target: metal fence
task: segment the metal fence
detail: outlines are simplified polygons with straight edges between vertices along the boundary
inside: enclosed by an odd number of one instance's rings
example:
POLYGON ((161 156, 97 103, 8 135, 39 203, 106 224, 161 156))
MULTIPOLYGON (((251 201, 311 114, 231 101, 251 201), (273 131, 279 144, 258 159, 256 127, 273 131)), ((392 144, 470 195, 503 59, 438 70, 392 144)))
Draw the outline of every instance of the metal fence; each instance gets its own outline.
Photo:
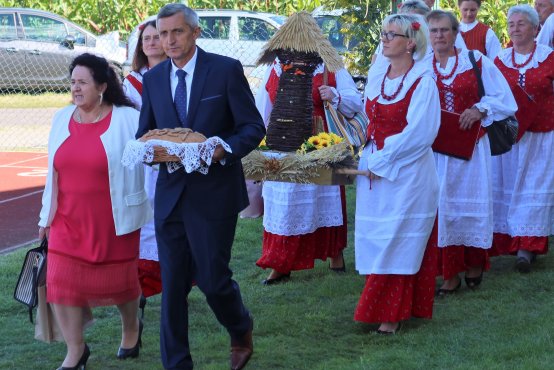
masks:
MULTIPOLYGON (((70 102, 68 67, 74 57, 84 52, 90 52, 105 56, 122 75, 129 71, 138 35, 138 24, 125 43, 120 40, 117 32, 99 36, 92 34, 66 19, 57 16, 51 13, 35 10, 0 8, 0 151, 46 151, 51 121, 56 111, 70 102)), ((196 43, 206 51, 233 57, 241 61, 248 81, 255 95, 266 71, 266 66, 256 67, 255 63, 264 45, 287 18, 281 16, 264 13, 223 10, 219 11, 198 11, 202 32, 196 43)), ((337 50, 344 51, 345 46, 339 33, 340 26, 338 17, 328 15, 319 19, 321 27, 337 50)), ((151 17, 144 22, 155 18, 151 17)))
MULTIPOLYGON (((45 12, 35 11, 28 13, 5 10, 0 13, 0 151, 46 151, 51 121, 56 111, 70 102, 68 67, 74 57, 84 52, 91 52, 105 56, 123 74, 128 68, 136 40, 137 28, 129 38, 130 49, 128 54, 126 46, 118 40, 118 33, 100 36, 90 34, 68 21, 45 12)), ((285 19, 263 19, 264 15, 251 16, 244 12, 223 11, 219 13, 212 12, 206 17, 200 16, 202 35, 197 41, 198 45, 207 51, 230 56, 240 60, 243 64, 246 76, 254 93, 256 92, 265 72, 265 67, 255 68, 255 62, 262 47, 285 19)))

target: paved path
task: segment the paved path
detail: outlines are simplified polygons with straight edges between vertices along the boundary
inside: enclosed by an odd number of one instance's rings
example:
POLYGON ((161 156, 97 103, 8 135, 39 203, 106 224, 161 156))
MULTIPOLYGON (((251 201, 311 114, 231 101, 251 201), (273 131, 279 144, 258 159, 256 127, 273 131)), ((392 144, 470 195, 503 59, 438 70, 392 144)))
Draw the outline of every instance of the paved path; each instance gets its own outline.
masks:
POLYGON ((0 196, 0 253, 8 251, 36 240, 38 232, 38 216, 40 211, 42 195, 47 171, 47 157, 46 153, 0 152, 0 196))

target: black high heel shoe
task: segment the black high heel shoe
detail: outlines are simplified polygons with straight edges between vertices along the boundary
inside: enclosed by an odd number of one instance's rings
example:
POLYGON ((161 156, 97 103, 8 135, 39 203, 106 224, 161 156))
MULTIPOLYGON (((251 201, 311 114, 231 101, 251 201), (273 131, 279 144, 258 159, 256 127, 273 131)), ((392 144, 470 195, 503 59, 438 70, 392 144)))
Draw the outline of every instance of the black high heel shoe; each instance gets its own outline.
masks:
POLYGON ((465 282, 468 288, 473 289, 477 288, 481 283, 482 282, 483 274, 483 270, 480 275, 476 277, 464 277, 465 282))
POLYGON ((78 362, 75 366, 71 367, 60 367, 56 370, 85 370, 86 366, 86 364, 90 355, 90 350, 87 344, 85 342, 85 347, 82 355, 78 362))
POLYGON ((458 291, 461 287, 462 283, 461 278, 455 288, 451 289, 449 289, 441 288, 437 290, 436 295, 438 297, 445 297, 445 296, 453 294, 458 291))
POLYGON ((264 279, 262 282, 263 285, 272 285, 288 281, 290 278, 291 273, 289 271, 289 273, 281 275, 278 277, 270 279, 264 279))
POLYGON ((141 310, 141 314, 140 319, 142 320, 144 317, 144 310, 147 302, 146 297, 142 294, 141 293, 139 304, 139 309, 141 310))
POLYGON ((342 260, 343 262, 342 267, 331 267, 329 263, 329 269, 337 273, 342 273, 346 272, 345 266, 345 262, 342 250, 341 253, 342 260))
POLYGON ((117 358, 123 360, 129 358, 137 358, 139 355, 139 347, 142 347, 142 342, 141 338, 143 329, 143 323, 141 319, 139 319, 139 333, 137 342, 135 346, 131 348, 126 349, 126 348, 119 347, 117 354, 117 358))

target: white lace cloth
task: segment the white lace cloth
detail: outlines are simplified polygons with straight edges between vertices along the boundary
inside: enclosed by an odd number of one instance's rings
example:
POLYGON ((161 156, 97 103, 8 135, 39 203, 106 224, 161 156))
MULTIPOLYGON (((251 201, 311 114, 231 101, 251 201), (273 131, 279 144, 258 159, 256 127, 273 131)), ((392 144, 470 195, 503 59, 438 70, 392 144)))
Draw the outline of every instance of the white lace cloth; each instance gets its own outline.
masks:
POLYGON ((341 226, 343 222, 342 210, 339 186, 328 186, 267 181, 263 185, 262 195, 264 200, 264 212, 263 225, 265 230, 273 234, 288 236, 309 234, 321 227, 341 226))
POLYGON ((169 155, 175 155, 180 158, 180 162, 167 162, 167 168, 169 173, 174 172, 183 166, 187 174, 196 171, 207 175, 215 149, 220 144, 226 152, 233 153, 228 144, 217 136, 208 138, 205 142, 199 143, 177 143, 160 140, 150 140, 146 142, 142 142, 134 140, 128 142, 124 151, 121 162, 126 167, 133 168, 140 162, 151 163, 154 158, 154 146, 160 146, 164 147, 169 155))
POLYGON ((461 245, 487 249, 491 247, 493 232, 492 175, 489 137, 485 135, 477 143, 471 160, 467 161, 444 155, 439 153, 435 153, 436 165, 440 186, 438 216, 438 247, 444 247, 455 245, 461 245))

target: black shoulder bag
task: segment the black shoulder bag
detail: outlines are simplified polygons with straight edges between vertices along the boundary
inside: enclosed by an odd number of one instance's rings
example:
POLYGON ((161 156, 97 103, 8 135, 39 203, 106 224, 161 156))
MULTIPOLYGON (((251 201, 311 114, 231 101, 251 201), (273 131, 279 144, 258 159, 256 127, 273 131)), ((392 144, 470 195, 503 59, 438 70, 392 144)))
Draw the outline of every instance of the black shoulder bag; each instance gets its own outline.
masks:
POLYGON ((48 244, 47 239, 44 238, 39 247, 31 249, 26 253, 23 264, 14 292, 14 299, 19 302, 27 306, 29 311, 29 317, 32 324, 33 322, 33 315, 32 310, 37 306, 38 300, 38 287, 44 285, 46 280, 46 260, 48 244))
MULTIPOLYGON (((511 148, 516 142, 519 124, 515 116, 510 116, 506 118, 498 121, 493 121, 493 123, 486 128, 490 143, 491 155, 495 156, 503 154, 511 150, 511 148)), ((481 73, 477 65, 473 51, 469 51, 469 57, 471 62, 477 79, 479 95, 479 99, 485 95, 485 91, 482 80, 481 73)))

